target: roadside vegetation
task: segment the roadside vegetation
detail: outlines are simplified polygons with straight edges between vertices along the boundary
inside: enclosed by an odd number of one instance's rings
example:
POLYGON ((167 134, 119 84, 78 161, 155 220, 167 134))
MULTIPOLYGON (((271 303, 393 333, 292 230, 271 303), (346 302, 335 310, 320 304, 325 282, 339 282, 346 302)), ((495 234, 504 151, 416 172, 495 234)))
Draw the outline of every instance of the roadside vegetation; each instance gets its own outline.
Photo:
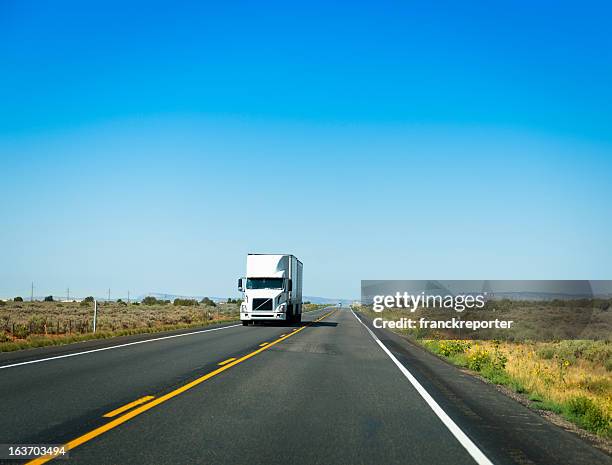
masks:
POLYGON ((65 344, 87 340, 202 326, 210 324, 238 320, 240 301, 216 304, 206 297, 202 302, 186 299, 177 299, 173 302, 149 297, 145 298, 142 303, 134 302, 129 303, 122 301, 98 302, 97 331, 93 334, 93 296, 80 302, 55 302, 51 300, 30 302, 19 300, 0 303, 0 352, 12 351, 28 348, 65 344))
MULTIPOLYGON (((612 438, 612 342, 600 340, 561 340, 553 342, 483 340, 479 341, 472 340, 444 339, 439 335, 423 334, 418 331, 394 330, 435 354, 460 367, 466 368, 494 383, 505 386, 527 398, 532 407, 557 413, 586 430, 608 439, 612 438)), ((405 313, 385 310, 385 319, 394 320, 405 317, 405 313)), ((381 317, 365 307, 356 307, 370 317, 381 317)))

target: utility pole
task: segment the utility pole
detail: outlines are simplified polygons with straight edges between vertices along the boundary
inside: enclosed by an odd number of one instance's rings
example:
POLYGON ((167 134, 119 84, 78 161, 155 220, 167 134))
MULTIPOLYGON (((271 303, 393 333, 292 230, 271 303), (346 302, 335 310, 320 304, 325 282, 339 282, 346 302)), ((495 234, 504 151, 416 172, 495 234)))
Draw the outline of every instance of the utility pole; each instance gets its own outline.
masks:
POLYGON ((30 301, 32 302, 33 301, 34 285, 33 281, 32 280, 31 287, 31 297, 30 301))
POLYGON ((70 290, 68 286, 67 291, 67 302, 71 301, 70 300, 70 290))
POLYGON ((129 306, 130 303, 130 292, 128 289, 127 294, 127 302, 129 306))
POLYGON ((111 290, 109 287, 108 292, 108 300, 110 303, 111 297, 111 290))

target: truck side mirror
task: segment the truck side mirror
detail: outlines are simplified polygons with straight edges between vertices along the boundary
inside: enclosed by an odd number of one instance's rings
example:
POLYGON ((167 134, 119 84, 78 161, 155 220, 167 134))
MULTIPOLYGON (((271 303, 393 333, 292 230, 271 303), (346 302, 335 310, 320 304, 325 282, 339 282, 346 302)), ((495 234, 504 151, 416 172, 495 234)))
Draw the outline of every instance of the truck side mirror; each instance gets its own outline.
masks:
POLYGON ((239 278, 238 281, 238 289, 240 292, 244 292, 244 287, 243 278, 239 278))
POLYGON ((293 280, 289 279, 287 281, 287 291, 291 292, 292 290, 292 281, 293 280))

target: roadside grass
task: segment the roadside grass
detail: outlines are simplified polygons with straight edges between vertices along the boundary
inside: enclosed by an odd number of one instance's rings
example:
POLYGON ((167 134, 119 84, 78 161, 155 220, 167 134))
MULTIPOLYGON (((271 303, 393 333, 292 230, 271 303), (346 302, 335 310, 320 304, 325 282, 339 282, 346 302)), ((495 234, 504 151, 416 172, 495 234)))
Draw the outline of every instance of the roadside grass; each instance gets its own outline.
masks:
MULTIPOLYGON (((563 340, 554 342, 475 340, 452 340, 423 338, 407 330, 394 330, 400 334, 406 336, 431 352, 456 365, 471 370, 495 384, 506 386, 529 399, 533 407, 557 413, 586 430, 605 438, 612 438, 612 343, 605 341, 581 340, 563 340)), ((385 315, 388 320, 399 319, 400 314, 388 311, 385 315)), ((364 311, 367 316, 381 316, 370 311, 364 311)))

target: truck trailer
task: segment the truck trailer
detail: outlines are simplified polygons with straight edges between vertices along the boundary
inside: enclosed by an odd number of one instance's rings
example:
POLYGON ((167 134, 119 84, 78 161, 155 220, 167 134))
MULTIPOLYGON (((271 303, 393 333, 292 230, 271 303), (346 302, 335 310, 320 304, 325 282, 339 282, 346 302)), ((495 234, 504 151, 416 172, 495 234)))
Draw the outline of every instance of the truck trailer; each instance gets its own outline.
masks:
POLYGON ((246 277, 238 279, 238 289, 244 293, 240 311, 240 318, 244 326, 257 321, 283 321, 287 323, 300 323, 302 314, 302 280, 303 264, 294 255, 278 254, 247 254, 246 277))

